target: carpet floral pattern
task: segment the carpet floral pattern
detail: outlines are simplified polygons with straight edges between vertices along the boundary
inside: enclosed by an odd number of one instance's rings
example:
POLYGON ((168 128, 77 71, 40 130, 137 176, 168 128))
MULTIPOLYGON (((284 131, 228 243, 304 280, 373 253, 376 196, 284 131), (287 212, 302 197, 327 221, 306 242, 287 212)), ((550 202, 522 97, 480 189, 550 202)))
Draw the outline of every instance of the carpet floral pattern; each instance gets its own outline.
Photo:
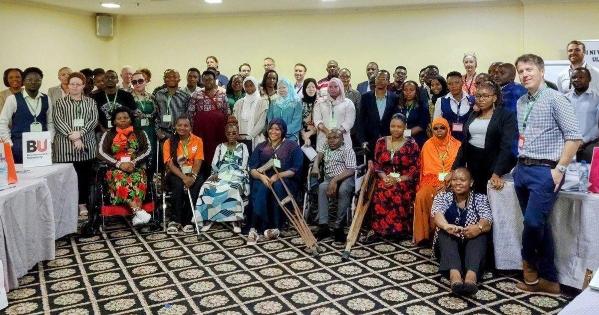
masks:
POLYGON ((193 234, 171 236, 161 232, 153 233, 131 228, 124 223, 114 222, 103 235, 87 238, 75 236, 57 241, 56 259, 39 264, 20 280, 20 287, 8 293, 9 305, 1 314, 364 314, 557 314, 568 302, 570 298, 521 293, 515 287, 516 280, 508 276, 487 274, 478 293, 469 299, 452 295, 448 288, 449 283, 438 275, 438 264, 430 259, 431 249, 413 246, 408 242, 397 243, 381 242, 364 246, 358 244, 352 252, 353 260, 343 262, 340 254, 342 247, 326 241, 321 244, 325 251, 317 258, 304 252, 301 239, 293 232, 284 233, 280 239, 261 243, 256 247, 247 247, 244 239, 226 227, 216 225, 199 239, 193 234))

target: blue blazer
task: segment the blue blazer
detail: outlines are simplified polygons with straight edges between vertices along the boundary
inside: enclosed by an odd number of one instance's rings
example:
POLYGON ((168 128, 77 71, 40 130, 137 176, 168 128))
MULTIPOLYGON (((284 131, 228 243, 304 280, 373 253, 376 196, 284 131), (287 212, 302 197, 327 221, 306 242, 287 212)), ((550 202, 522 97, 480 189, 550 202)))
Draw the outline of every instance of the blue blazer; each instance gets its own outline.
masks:
POLYGON ((360 143, 368 142, 369 149, 373 152, 376 141, 382 136, 388 135, 389 130, 389 126, 384 126, 383 123, 385 118, 390 115, 397 103, 398 102, 396 94, 391 92, 387 92, 386 106, 382 119, 379 115, 374 90, 362 95, 361 100, 361 109, 357 120, 358 124, 358 138, 360 143))
POLYGON ((356 88, 358 92, 363 95, 367 93, 367 91, 369 83, 368 81, 364 81, 364 82, 359 83, 356 88))

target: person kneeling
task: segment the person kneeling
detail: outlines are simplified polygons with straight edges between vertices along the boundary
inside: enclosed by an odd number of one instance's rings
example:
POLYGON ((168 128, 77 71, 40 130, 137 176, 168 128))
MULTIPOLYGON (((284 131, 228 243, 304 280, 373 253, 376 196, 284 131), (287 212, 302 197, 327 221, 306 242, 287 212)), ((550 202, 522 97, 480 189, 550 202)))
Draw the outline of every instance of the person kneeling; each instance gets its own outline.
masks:
POLYGON ((204 157, 202 139, 196 136, 191 133, 191 122, 189 117, 185 116, 180 116, 175 123, 175 128, 176 132, 163 144, 163 159, 168 171, 166 178, 167 185, 172 194, 172 212, 171 221, 168 226, 167 230, 167 234, 177 234, 181 228, 184 233, 191 233, 195 230, 191 224, 193 210, 192 208, 197 198, 202 181, 198 175, 204 157), (189 199, 188 192, 190 192, 192 205, 189 199), (177 148, 172 151, 171 148, 177 148))
POLYGON ((133 129, 132 122, 133 115, 126 107, 119 107, 114 111, 111 119, 113 127, 103 133, 100 141, 98 158, 108 164, 109 168, 105 176, 109 188, 111 203, 115 205, 122 204, 129 206, 134 214, 132 221, 133 226, 148 223, 151 218, 150 214, 141 209, 147 189, 147 180, 145 170, 145 161, 150 156, 151 148, 148 138, 144 131, 133 129))
POLYGON ((330 130, 327 136, 327 142, 317 156, 311 174, 319 176, 319 166, 322 160, 324 164, 324 180, 319 186, 318 200, 319 216, 319 228, 317 236, 318 239, 324 239, 330 235, 329 224, 329 201, 336 198, 338 207, 335 221, 333 224, 335 242, 345 242, 344 227, 344 220, 348 210, 351 205, 352 196, 354 191, 354 180, 353 176, 356 168, 356 155, 352 148, 344 144, 342 132, 336 128, 330 130))
POLYGON ((434 199, 431 213, 437 227, 437 234, 440 253, 440 270, 443 274, 448 272, 452 291, 457 294, 464 294, 469 295, 477 292, 477 280, 481 276, 487 250, 488 240, 492 222, 492 215, 489 203, 486 195, 473 192, 472 187, 474 183, 470 173, 466 168, 459 168, 454 171, 451 181, 451 190, 438 193, 434 199))
POLYGON ((237 141, 239 134, 239 127, 237 121, 233 116, 229 116, 228 121, 225 127, 225 134, 227 138, 227 142, 219 144, 216 149, 211 168, 212 174, 201 187, 200 194, 196 206, 196 215, 195 219, 203 225, 201 229, 202 233, 208 231, 214 222, 233 222, 234 232, 241 233, 241 228, 239 222, 243 220, 244 206, 243 198, 249 194, 249 178, 247 168, 249 155, 247 146, 237 141))

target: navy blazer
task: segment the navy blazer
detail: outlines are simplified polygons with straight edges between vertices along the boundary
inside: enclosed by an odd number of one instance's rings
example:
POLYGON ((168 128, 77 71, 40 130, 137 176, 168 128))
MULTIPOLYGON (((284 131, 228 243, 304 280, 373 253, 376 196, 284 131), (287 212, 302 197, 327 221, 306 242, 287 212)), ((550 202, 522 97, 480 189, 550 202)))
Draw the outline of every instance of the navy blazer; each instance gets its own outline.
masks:
POLYGON ((358 138, 360 143, 368 142, 369 149, 373 152, 376 141, 382 136, 386 136, 390 126, 383 126, 384 118, 390 115, 397 103, 397 97, 395 93, 391 92, 387 92, 386 106, 382 119, 379 115, 374 90, 362 95, 361 100, 361 109, 357 120, 358 124, 358 138))
POLYGON ((364 81, 364 82, 359 83, 356 88, 358 92, 362 95, 366 94, 369 91, 367 91, 369 83, 368 81, 364 81))

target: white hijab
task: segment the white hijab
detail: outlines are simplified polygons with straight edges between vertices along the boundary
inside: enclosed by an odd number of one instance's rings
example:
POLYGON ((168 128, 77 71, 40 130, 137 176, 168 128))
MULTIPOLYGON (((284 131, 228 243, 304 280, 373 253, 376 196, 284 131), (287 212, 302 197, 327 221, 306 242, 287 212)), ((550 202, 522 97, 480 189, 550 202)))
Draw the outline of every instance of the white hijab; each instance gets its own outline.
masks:
POLYGON ((261 99, 259 89, 259 85, 257 79, 252 76, 249 76, 244 79, 243 83, 244 87, 247 81, 251 81, 255 87, 255 92, 251 94, 247 93, 246 94, 243 99, 243 105, 241 113, 241 118, 248 121, 253 122, 254 115, 255 111, 255 107, 261 99))

